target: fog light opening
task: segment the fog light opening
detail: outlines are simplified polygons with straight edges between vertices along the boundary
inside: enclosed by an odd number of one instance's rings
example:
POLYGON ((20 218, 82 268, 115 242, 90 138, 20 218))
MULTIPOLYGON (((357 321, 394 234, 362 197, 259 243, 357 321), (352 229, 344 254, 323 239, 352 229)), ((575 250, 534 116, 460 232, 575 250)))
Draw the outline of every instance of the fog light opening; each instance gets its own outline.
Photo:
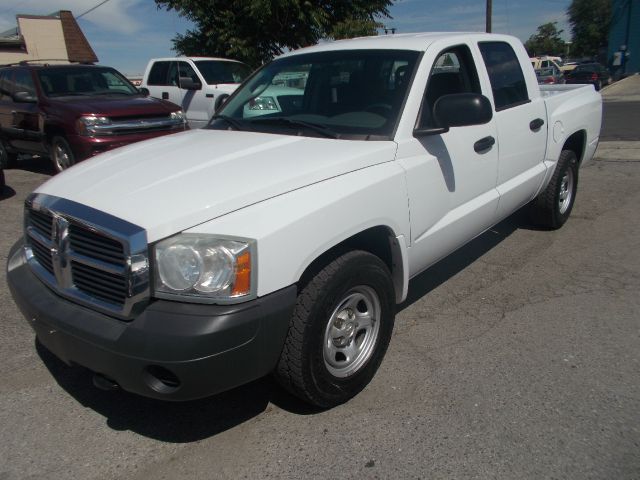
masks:
POLYGON ((151 365, 146 367, 144 371, 144 379, 146 384, 152 389, 157 392, 165 394, 173 393, 179 389, 181 385, 180 379, 171 371, 163 367, 155 365, 151 365))

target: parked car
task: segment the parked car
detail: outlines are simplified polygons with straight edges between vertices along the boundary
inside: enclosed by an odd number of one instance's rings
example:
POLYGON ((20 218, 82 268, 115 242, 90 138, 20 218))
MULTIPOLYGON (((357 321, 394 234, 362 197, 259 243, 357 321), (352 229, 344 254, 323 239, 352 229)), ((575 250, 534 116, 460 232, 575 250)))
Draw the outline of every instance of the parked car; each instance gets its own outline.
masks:
POLYGON ((185 400, 207 396, 248 382, 272 372, 285 388, 311 404, 327 408, 346 401, 364 388, 378 369, 391 338, 396 309, 407 297, 410 279, 526 204, 538 225, 557 230, 568 220, 576 198, 580 166, 590 161, 598 145, 602 108, 601 96, 589 86, 538 86, 523 45, 515 37, 494 34, 424 33, 363 38, 325 43, 286 54, 261 68, 225 103, 207 127, 113 151, 44 183, 25 201, 25 232, 8 254, 7 280, 14 299, 43 346, 66 362, 93 370, 95 384, 165 400, 185 400), (255 117, 245 107, 302 71, 307 71, 302 105, 255 117))
POLYGON ((118 71, 110 67, 74 64, 56 65, 22 63, 17 65, 0 67, 0 158, 4 165, 15 161, 19 153, 49 155, 57 171, 61 171, 80 161, 99 153, 138 141, 184 130, 186 125, 183 113, 178 106, 169 102, 145 97, 118 71))
POLYGON ((235 90, 242 81, 250 75, 252 69, 245 64, 235 60, 209 57, 178 57, 174 58, 162 58, 150 60, 147 66, 140 86, 141 90, 153 97, 168 100, 182 107, 191 128, 199 128, 207 124, 214 112, 235 90))
POLYGON ((543 69, 539 69, 535 70, 537 80, 539 84, 564 84, 565 80, 564 76, 560 70, 556 66, 552 66, 549 68, 543 69))
POLYGON ((566 78, 566 83, 573 84, 592 84, 598 92, 602 87, 612 83, 612 78, 607 68, 598 63, 584 63, 578 65, 572 71, 567 73, 566 78))

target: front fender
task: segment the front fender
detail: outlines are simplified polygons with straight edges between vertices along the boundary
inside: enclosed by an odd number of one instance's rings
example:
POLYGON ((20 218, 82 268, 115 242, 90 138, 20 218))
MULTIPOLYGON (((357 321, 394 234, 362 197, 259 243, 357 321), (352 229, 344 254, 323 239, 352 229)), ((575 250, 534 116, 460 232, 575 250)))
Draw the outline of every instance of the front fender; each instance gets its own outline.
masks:
MULTIPOLYGON (((308 266, 322 254, 351 236, 373 227, 383 226, 389 229, 395 237, 409 238, 409 210, 404 172, 398 164, 392 161, 344 174, 252 205, 192 228, 187 232, 227 235, 257 239, 258 263, 258 296, 263 296, 297 282, 308 266)), ((406 285, 402 285, 401 292, 406 291, 406 285)))

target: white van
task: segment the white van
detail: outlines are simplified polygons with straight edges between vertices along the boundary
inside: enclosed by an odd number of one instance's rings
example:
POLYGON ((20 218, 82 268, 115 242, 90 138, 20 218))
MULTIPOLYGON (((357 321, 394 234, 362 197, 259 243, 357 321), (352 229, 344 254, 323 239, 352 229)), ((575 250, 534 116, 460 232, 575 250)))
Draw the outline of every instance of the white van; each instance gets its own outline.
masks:
POLYGON ((252 71, 250 67, 239 61, 229 59, 208 57, 176 57, 152 59, 148 63, 140 87, 141 91, 147 91, 149 95, 158 98, 168 100, 182 107, 191 128, 199 128, 207 124, 214 112, 222 103, 252 71))

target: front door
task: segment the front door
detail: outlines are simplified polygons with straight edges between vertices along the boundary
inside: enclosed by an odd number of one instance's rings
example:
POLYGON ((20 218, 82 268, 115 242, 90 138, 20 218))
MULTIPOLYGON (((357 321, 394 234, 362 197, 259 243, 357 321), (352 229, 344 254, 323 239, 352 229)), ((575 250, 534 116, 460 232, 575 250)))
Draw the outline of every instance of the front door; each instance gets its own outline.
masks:
MULTIPOLYGON (((491 226, 495 221, 495 215, 499 197, 495 187, 498 164, 497 128, 493 120, 487 124, 452 128, 448 132, 412 139, 398 147, 398 160, 407 172, 411 228, 410 277, 415 275, 491 226)), ((474 57, 468 45, 459 45, 445 50, 438 57, 431 71, 423 101, 419 128, 438 128, 431 114, 435 102, 443 95, 468 92, 482 93, 474 57)))

